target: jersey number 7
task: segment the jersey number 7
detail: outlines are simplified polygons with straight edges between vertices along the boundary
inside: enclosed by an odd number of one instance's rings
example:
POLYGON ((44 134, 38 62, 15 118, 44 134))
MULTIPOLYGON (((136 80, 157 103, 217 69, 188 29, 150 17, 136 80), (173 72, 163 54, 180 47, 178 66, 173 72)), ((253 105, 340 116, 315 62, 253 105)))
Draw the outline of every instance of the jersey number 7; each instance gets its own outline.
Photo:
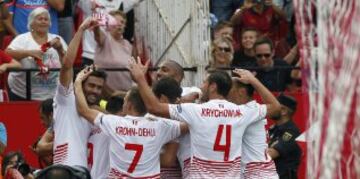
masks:
POLYGON ((220 144, 220 143, 222 136, 224 128, 224 125, 219 125, 217 132, 217 133, 215 141, 213 148, 214 151, 217 151, 224 152, 224 161, 228 161, 229 160, 229 156, 231 145, 231 132, 232 126, 230 125, 225 125, 226 129, 225 143, 224 145, 220 144))
POLYGON ((143 145, 136 144, 132 144, 126 143, 125 146, 125 150, 134 150, 135 152, 135 154, 132 162, 129 167, 127 172, 129 173, 133 173, 139 161, 143 151, 143 145))

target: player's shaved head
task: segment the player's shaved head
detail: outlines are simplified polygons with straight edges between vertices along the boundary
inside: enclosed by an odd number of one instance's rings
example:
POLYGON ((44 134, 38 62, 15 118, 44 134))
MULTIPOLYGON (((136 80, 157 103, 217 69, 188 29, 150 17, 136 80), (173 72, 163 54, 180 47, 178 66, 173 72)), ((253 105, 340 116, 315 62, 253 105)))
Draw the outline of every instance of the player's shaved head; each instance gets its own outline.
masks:
POLYGON ((157 80, 164 77, 169 77, 173 78, 180 83, 184 77, 184 72, 182 67, 180 64, 173 60, 168 59, 160 64, 159 69, 157 72, 157 80))

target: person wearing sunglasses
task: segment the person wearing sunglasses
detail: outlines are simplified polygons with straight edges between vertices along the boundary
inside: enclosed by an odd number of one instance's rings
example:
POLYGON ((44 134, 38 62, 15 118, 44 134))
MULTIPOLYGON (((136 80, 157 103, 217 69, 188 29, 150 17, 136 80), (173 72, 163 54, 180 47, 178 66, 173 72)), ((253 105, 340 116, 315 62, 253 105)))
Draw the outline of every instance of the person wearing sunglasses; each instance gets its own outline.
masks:
POLYGON ((232 40, 228 38, 224 37, 220 37, 216 39, 215 39, 212 44, 212 56, 211 54, 212 59, 210 61, 209 67, 212 68, 223 68, 230 67, 231 62, 232 62, 234 50, 232 44, 232 40))
POLYGON ((266 87, 272 91, 282 91, 286 90, 287 86, 291 81, 290 72, 291 74, 291 67, 285 60, 281 59, 274 59, 275 50, 272 41, 268 38, 260 38, 255 42, 254 46, 256 62, 257 65, 256 76, 266 87))

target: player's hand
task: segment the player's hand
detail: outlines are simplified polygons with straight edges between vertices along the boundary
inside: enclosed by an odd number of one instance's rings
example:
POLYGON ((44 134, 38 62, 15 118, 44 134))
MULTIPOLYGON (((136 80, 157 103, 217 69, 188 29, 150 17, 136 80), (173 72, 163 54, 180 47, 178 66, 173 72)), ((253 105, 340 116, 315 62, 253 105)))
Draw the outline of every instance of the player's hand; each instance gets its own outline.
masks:
POLYGON ((251 84, 255 79, 256 81, 256 78, 250 71, 242 69, 237 69, 233 70, 233 74, 234 72, 236 75, 236 77, 235 78, 241 82, 245 84, 251 84))
POLYGON ((133 80, 136 82, 144 78, 145 80, 145 73, 147 72, 150 61, 148 60, 144 66, 141 62, 141 60, 138 56, 136 60, 133 56, 132 59, 130 61, 128 69, 129 69, 131 75, 133 80))
POLYGON ((77 74, 75 82, 78 83, 82 83, 91 73, 92 71, 93 73, 95 66, 93 65, 88 66, 86 67, 77 74))

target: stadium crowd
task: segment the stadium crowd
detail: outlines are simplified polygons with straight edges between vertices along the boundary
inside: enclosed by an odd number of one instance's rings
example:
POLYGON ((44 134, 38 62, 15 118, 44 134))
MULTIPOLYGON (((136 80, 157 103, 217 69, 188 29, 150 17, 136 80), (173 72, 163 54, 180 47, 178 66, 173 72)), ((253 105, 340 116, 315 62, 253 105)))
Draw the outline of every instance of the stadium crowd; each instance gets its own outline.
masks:
MULTIPOLYGON (((138 57, 134 42, 134 7, 141 0, 14 0, 8 1, 0 0, 0 43, 3 47, 0 51, 0 85, 2 100, 17 101, 33 100, 41 102, 39 110, 42 122, 47 131, 30 148, 39 156, 42 166, 38 169, 29 166, 20 152, 14 151, 2 155, 1 174, 3 178, 183 178, 297 178, 297 170, 300 162, 301 150, 294 139, 301 134, 291 119, 298 105, 293 97, 281 93, 277 98, 272 92, 299 91, 301 87, 300 61, 294 30, 295 19, 291 0, 211 0, 211 25, 212 33, 211 58, 207 67, 204 81, 200 87, 180 85, 184 77, 184 70, 175 59, 165 59, 153 73, 148 71, 150 60, 138 57), (31 91, 27 95, 26 73, 17 69, 40 69, 30 73, 31 91), (268 133, 265 128, 268 118, 275 122, 268 133), (126 68, 130 71, 102 71, 106 68, 126 68), (255 92, 263 99, 261 104, 252 98, 255 92), (82 65, 75 64, 80 52, 82 65), (74 72, 81 65, 83 70, 74 72), (52 67, 61 69, 53 72, 52 67)), ((1 125, 0 147, 1 154, 6 147, 6 129, 1 125)))

